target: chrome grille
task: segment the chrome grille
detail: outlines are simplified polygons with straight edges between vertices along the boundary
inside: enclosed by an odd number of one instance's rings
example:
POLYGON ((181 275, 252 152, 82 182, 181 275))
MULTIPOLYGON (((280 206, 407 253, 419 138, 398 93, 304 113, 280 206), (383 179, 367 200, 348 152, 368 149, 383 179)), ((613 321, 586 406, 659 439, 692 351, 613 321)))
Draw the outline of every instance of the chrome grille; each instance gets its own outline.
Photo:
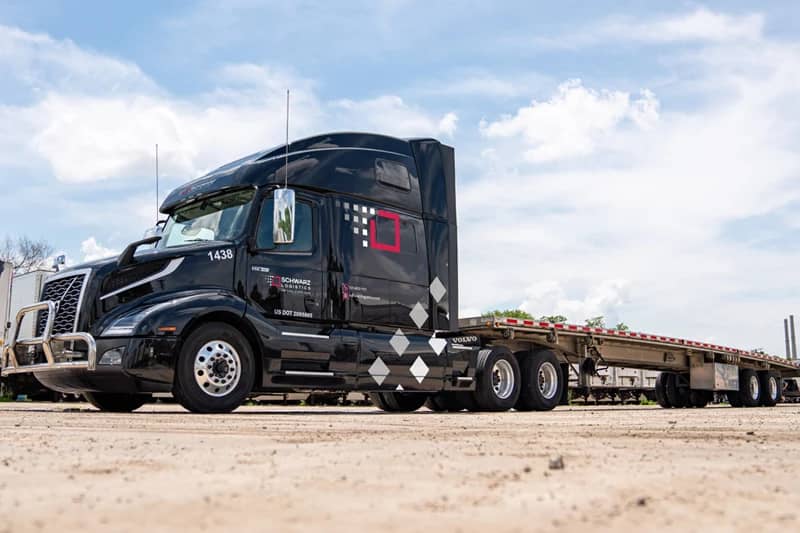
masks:
MULTIPOLYGON (((83 286, 85 282, 86 274, 78 274, 71 276, 62 277, 45 283, 42 293, 41 301, 50 300, 57 304, 57 308, 52 333, 56 334, 71 333, 75 331, 76 322, 83 286)), ((42 336, 47 320, 47 312, 39 312, 37 319, 37 336, 42 336)))

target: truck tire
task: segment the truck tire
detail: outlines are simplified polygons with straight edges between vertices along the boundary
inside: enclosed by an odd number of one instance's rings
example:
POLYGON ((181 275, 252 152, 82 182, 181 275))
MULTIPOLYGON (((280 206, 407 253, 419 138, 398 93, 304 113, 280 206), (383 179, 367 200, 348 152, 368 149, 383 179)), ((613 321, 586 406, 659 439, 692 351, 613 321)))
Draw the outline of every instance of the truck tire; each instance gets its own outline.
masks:
POLYGON ((558 360, 554 351, 550 350, 540 350, 522 358, 521 363, 522 385, 518 401, 515 407, 520 411, 528 411, 535 410, 540 411, 551 410, 559 404, 565 384, 558 360))
POLYGON ((710 400, 711 392, 702 390, 690 390, 689 395, 689 403, 691 407, 700 408, 706 407, 710 400))
POLYGON ((759 371, 758 375, 760 382, 760 386, 762 391, 761 396, 761 405, 769 407, 775 406, 780 399, 781 385, 781 381, 779 376, 776 376, 776 373, 768 371, 759 371))
POLYGON ((740 387, 739 391, 742 404, 746 407, 755 407, 761 404, 762 389, 760 380, 757 372, 751 369, 740 369, 740 387))
POLYGON ((134 394, 112 393, 85 392, 83 395, 86 401, 98 409, 105 412, 112 412, 125 413, 134 411, 144 405, 152 396, 148 394, 134 394))
POLYGON ((663 408, 671 408, 672 406, 667 398, 666 393, 667 372, 661 372, 656 379, 655 386, 655 391, 656 403, 663 408))
POLYGON ((415 411, 422 407, 428 398, 427 394, 421 393, 385 392, 380 392, 376 393, 371 393, 370 397, 375 405, 387 412, 410 412, 415 411))
POLYGON ((250 344, 241 332, 229 324, 219 322, 203 323, 189 335, 183 343, 176 367, 173 395, 182 406, 191 412, 198 413, 226 413, 235 410, 251 392, 255 378, 255 360, 250 344))
POLYGON ((689 403, 689 398, 688 389, 680 385, 680 378, 678 374, 668 371, 666 379, 666 396, 668 401, 673 407, 678 408, 688 407, 689 403))
MULTIPOLYGON (((479 351, 476 366, 476 386, 473 397, 479 410, 486 411, 505 411, 514 407, 520 394, 520 369, 515 357, 507 348, 497 346, 479 351)), ((465 407, 470 410, 471 404, 465 407)))
POLYGON ((447 407, 444 402, 442 397, 438 394, 433 394, 428 397, 425 403, 425 407, 432 411, 437 412, 444 412, 448 411, 447 407))
POLYGON ((743 402, 739 391, 726 391, 726 396, 731 407, 739 408, 743 406, 743 402))

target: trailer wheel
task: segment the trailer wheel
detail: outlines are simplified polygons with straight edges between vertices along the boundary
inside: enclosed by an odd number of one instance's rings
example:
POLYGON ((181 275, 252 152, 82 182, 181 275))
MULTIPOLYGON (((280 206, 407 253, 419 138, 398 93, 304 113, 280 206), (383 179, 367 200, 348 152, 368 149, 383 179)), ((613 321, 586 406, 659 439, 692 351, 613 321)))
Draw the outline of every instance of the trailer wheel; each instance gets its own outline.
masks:
MULTIPOLYGON (((515 357, 507 348, 499 346, 480 350, 477 358, 475 379, 476 387, 473 395, 475 407, 483 411, 505 411, 514 407, 520 394, 520 369, 515 357)), ((473 410, 467 401, 466 403, 467 410, 473 410)))
POLYGON ((444 412, 448 411, 447 407, 444 404, 441 397, 437 394, 432 394, 434 395, 430 395, 424 405, 430 410, 436 412, 444 412))
POLYGON ((148 394, 101 393, 91 392, 85 392, 83 395, 86 401, 98 409, 105 412, 112 412, 125 413, 134 411, 144 405, 152 396, 148 394))
POLYGON ((558 360, 554 351, 550 350, 540 350, 521 359, 522 388, 515 408, 520 411, 528 411, 535 410, 540 411, 551 410, 559 404, 565 384, 562 378, 562 374, 558 360))
POLYGON ((370 397, 378 408, 387 412, 409 412, 416 411, 424 405, 428 397, 426 394, 420 393, 386 392, 380 392, 376 393, 371 393, 370 397))
POLYGON ((760 405, 763 391, 759 377, 756 371, 749 369, 740 369, 740 388, 739 392, 742 403, 745 407, 755 407, 760 405))
POLYGON ((689 406, 689 392, 688 388, 679 383, 681 378, 678 374, 669 371, 666 380, 666 396, 669 403, 674 407, 681 408, 689 406))
POLYGON ((201 325, 188 336, 184 342, 177 364, 173 394, 182 406, 191 412, 200 413, 224 413, 232 411, 237 408, 252 390, 255 377, 255 361, 249 342, 237 329, 227 323, 213 322, 201 325))
POLYGON ((731 407, 739 408, 743 406, 742 396, 739 391, 726 391, 726 396, 729 403, 731 407))
POLYGON ((776 406, 780 398, 780 390, 781 386, 780 379, 774 372, 766 371, 759 371, 758 375, 760 382, 760 386, 762 390, 761 399, 761 404, 768 407, 776 406))
POLYGON ((689 395, 689 402, 691 407, 700 408, 706 407, 710 400, 710 395, 713 394, 708 391, 698 390, 690 390, 689 395))
POLYGON ((669 373, 665 372, 661 372, 658 376, 656 380, 655 387, 655 391, 656 403, 663 408, 671 408, 672 406, 668 400, 666 394, 666 389, 667 377, 669 373))

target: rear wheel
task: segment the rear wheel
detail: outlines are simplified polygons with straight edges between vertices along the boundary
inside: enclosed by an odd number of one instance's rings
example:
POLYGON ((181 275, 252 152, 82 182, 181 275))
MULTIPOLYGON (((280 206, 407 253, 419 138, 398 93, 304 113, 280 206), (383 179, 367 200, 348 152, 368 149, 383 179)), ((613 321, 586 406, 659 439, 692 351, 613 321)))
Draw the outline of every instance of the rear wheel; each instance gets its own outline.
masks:
POLYGON ((535 410, 540 411, 551 410, 559 404, 565 384, 562 378, 561 368, 555 353, 551 350, 541 350, 522 358, 521 364, 522 386, 518 401, 515 407, 520 411, 528 411, 535 410))
POLYGON ((173 394, 183 407, 192 412, 199 413, 223 413, 232 411, 237 408, 252 390, 255 377, 255 361, 250 345, 244 336, 230 324, 214 322, 201 325, 190 334, 184 343, 178 360, 173 394))
POLYGON ((701 408, 705 407, 710 402, 712 393, 710 391, 696 390, 691 390, 689 393, 689 403, 691 407, 701 408))
POLYGON ((677 373, 668 372, 666 379, 666 397, 668 401, 673 407, 680 408, 687 407, 689 403, 688 389, 680 384, 680 377, 677 373))
POLYGON ((469 393, 444 391, 430 395, 425 405, 431 410, 439 412, 457 412, 465 409, 464 402, 460 401, 459 395, 466 395, 469 393))
POLYGON ((489 411, 505 411, 513 408, 520 394, 520 370, 516 359, 510 351, 503 347, 494 347, 481 350, 478 355, 476 367, 476 388, 474 394, 475 401, 480 410, 489 411))
POLYGON ((655 391, 656 403, 663 408, 671 408, 672 406, 668 400, 666 394, 666 385, 668 373, 662 371, 658 376, 656 380, 655 387, 655 391))
POLYGON ((410 412, 415 411, 422 407, 428 398, 427 394, 421 393, 387 392, 370 393, 371 400, 381 409, 388 412, 410 412))
POLYGON ((145 394, 100 393, 94 392, 86 392, 82 394, 88 402, 99 410, 107 412, 131 412, 143 406, 151 397, 151 395, 145 394))
POLYGON ((760 386, 762 390, 761 399, 761 404, 765 406, 771 407, 776 405, 780 398, 780 377, 775 372, 765 371, 759 371, 758 375, 760 382, 760 386))
POLYGON ((762 389, 760 380, 756 371, 749 369, 740 369, 740 388, 739 390, 742 403, 745 407, 755 407, 761 404, 762 389))

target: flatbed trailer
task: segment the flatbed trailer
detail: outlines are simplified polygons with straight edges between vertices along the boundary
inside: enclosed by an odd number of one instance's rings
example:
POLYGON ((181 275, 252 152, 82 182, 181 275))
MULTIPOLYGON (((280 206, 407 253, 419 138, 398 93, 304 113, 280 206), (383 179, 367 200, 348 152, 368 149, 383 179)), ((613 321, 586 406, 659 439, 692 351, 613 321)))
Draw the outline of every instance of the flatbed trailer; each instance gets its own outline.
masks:
POLYGON ((505 317, 484 316, 460 319, 459 326, 463 333, 479 337, 482 343, 494 343, 503 345, 515 353, 525 353, 548 348, 557 354, 566 380, 570 366, 579 375, 578 386, 589 387, 589 379, 600 365, 612 367, 631 367, 662 372, 655 384, 657 402, 664 407, 702 407, 712 400, 714 392, 725 392, 733 406, 776 405, 781 399, 782 380, 800 376, 800 363, 776 356, 709 343, 659 335, 587 326, 505 317), (760 397, 758 402, 747 401, 754 395, 760 397), (765 394, 759 394, 760 387, 765 387, 765 394))

